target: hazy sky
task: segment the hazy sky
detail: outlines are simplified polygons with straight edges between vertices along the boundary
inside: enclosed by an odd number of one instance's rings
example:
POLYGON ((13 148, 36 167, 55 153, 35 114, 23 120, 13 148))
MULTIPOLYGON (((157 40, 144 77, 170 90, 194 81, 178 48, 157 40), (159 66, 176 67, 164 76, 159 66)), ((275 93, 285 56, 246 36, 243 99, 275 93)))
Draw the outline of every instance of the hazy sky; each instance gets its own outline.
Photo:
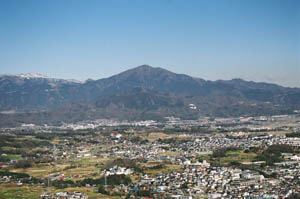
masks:
POLYGON ((221 79, 242 78, 248 80, 274 82, 283 85, 300 87, 300 0, 156 0, 57 0, 0 0, 0 73, 37 73, 53 77, 84 80, 88 78, 97 79, 110 76, 123 71, 143 64, 147 64, 155 67, 162 67, 177 73, 182 73, 211 80, 221 79))

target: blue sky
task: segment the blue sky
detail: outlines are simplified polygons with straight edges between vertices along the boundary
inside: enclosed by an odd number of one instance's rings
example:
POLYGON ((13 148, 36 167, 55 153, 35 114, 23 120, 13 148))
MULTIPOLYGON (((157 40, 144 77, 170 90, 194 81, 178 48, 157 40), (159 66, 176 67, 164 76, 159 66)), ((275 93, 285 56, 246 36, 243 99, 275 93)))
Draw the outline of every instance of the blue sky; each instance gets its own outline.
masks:
POLYGON ((248 80, 272 82, 287 86, 300 86, 300 0, 294 0, 161 0, 42 0, 0 0, 0 73, 38 73, 52 77, 83 80, 88 78, 97 79, 107 77, 123 71, 143 64, 147 64, 155 67, 162 67, 177 73, 182 73, 211 80, 222 79, 242 78, 248 80))

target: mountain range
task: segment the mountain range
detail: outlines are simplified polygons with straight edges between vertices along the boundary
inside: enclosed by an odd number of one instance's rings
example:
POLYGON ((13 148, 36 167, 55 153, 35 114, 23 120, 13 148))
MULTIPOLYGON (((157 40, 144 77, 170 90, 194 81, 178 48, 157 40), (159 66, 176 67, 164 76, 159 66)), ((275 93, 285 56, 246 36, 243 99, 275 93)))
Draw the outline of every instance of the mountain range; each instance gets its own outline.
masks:
POLYGON ((84 82, 50 78, 40 75, 27 74, 19 75, 0 75, 0 126, 14 126, 23 123, 44 123, 57 124, 61 122, 72 122, 105 118, 124 120, 143 120, 148 119, 161 120, 168 116, 173 116, 185 119, 196 119, 202 116, 219 117, 288 114, 300 108, 300 88, 290 88, 268 83, 259 83, 240 79, 211 81, 171 72, 162 68, 155 68, 147 65, 143 65, 110 77, 97 80, 88 80, 84 82))

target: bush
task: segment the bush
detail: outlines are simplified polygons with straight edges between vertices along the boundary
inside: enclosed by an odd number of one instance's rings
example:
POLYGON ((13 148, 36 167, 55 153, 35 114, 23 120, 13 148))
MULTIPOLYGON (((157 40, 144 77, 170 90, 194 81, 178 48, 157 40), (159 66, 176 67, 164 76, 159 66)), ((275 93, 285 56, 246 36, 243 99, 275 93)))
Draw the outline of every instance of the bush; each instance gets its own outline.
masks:
POLYGON ((9 162, 11 160, 6 156, 0 156, 0 162, 9 162))
POLYGON ((213 155, 212 156, 216 158, 225 157, 226 157, 226 150, 223 149, 225 148, 220 148, 222 149, 217 149, 213 151, 213 155))
POLYGON ((233 161, 229 163, 231 164, 229 165, 237 167, 241 165, 242 164, 236 161, 233 161))
POLYGON ((17 163, 15 164, 15 168, 24 168, 22 169, 28 168, 32 166, 32 164, 30 160, 21 160, 17 161, 17 163))
POLYGON ((292 132, 294 133, 290 133, 286 134, 286 137, 300 137, 300 132, 292 132))
POLYGON ((14 178, 28 178, 31 177, 27 174, 23 173, 17 173, 6 171, 0 171, 0 176, 12 176, 14 178))

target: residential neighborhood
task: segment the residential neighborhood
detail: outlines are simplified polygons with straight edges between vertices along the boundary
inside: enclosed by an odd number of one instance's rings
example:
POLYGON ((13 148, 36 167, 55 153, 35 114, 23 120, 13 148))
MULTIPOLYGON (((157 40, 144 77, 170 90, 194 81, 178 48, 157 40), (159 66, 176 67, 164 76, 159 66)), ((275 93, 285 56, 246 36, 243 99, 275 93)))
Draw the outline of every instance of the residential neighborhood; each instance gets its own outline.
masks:
POLYGON ((46 199, 59 198, 204 198, 288 198, 300 192, 300 130, 299 115, 288 115, 286 116, 249 118, 213 119, 204 118, 198 121, 184 121, 174 118, 167 118, 166 122, 160 123, 151 121, 138 123, 103 121, 94 122, 94 126, 90 126, 91 122, 76 124, 66 124, 60 127, 25 125, 19 128, 7 129, 2 129, 1 168, 0 186, 6 187, 14 185, 19 189, 32 186, 38 187, 37 197, 46 199), (5 150, 9 147, 15 150, 5 150))

